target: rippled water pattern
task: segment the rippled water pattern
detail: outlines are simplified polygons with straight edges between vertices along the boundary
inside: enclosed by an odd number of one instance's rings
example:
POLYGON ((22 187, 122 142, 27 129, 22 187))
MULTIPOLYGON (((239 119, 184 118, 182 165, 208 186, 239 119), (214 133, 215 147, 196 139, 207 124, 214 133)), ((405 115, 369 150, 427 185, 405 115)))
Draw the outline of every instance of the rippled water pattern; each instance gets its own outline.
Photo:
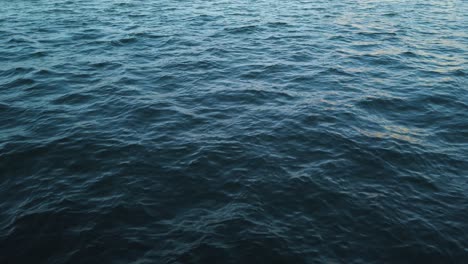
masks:
POLYGON ((341 0, 317 1, 238 0, 188 1, 152 0, 52 1, 0 0, 0 263, 419 263, 468 263, 468 1, 341 0))

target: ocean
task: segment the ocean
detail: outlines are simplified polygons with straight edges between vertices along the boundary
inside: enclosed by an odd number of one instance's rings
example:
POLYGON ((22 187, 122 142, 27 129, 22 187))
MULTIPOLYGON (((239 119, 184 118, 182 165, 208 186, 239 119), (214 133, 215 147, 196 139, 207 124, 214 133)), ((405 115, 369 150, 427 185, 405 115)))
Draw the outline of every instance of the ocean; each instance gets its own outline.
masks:
POLYGON ((0 264, 61 263, 205 263, 468 263, 468 1, 462 0, 292 0, 288 1, 266 0, 145 0, 0 0, 0 264))

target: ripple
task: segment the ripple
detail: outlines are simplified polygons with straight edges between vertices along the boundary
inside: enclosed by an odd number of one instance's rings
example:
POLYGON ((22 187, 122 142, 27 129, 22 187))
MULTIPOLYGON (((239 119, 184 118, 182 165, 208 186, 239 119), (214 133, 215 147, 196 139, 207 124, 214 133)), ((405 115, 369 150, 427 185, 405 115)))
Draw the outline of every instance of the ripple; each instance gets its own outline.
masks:
POLYGON ((231 34, 239 34, 248 33, 252 33, 256 32, 260 30, 260 27, 255 25, 248 25, 246 26, 242 26, 229 28, 225 28, 225 31, 231 34))
POLYGON ((467 259, 467 189, 468 100, 466 90, 466 32, 463 1, 413 3, 409 1, 213 1, 118 1, 104 0, 94 4, 87 1, 53 0, 49 1, 10 1, 2 3, 0 39, 0 146, 0 263, 377 263, 459 263, 467 259))

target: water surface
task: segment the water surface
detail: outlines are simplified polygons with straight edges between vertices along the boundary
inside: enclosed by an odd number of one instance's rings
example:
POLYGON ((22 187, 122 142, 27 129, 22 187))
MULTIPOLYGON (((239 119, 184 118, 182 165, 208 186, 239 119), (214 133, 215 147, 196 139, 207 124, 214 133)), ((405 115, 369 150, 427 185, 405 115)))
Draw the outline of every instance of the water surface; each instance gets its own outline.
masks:
POLYGON ((0 0, 0 263, 395 263, 468 263, 468 101, 467 82, 468 38, 468 1, 338 0, 303 1, 249 0, 179 1, 161 0, 43 1, 0 0))

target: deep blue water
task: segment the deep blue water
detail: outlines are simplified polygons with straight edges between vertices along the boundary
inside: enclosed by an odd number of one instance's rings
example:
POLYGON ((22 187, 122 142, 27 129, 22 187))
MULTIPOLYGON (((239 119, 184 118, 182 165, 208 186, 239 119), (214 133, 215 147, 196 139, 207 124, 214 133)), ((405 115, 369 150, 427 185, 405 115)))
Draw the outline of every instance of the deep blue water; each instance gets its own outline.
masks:
POLYGON ((183 1, 159 0, 75 0, 0 0, 0 263, 342 263, 468 263, 468 2, 464 0, 326 0, 312 1, 243 0, 183 1))

